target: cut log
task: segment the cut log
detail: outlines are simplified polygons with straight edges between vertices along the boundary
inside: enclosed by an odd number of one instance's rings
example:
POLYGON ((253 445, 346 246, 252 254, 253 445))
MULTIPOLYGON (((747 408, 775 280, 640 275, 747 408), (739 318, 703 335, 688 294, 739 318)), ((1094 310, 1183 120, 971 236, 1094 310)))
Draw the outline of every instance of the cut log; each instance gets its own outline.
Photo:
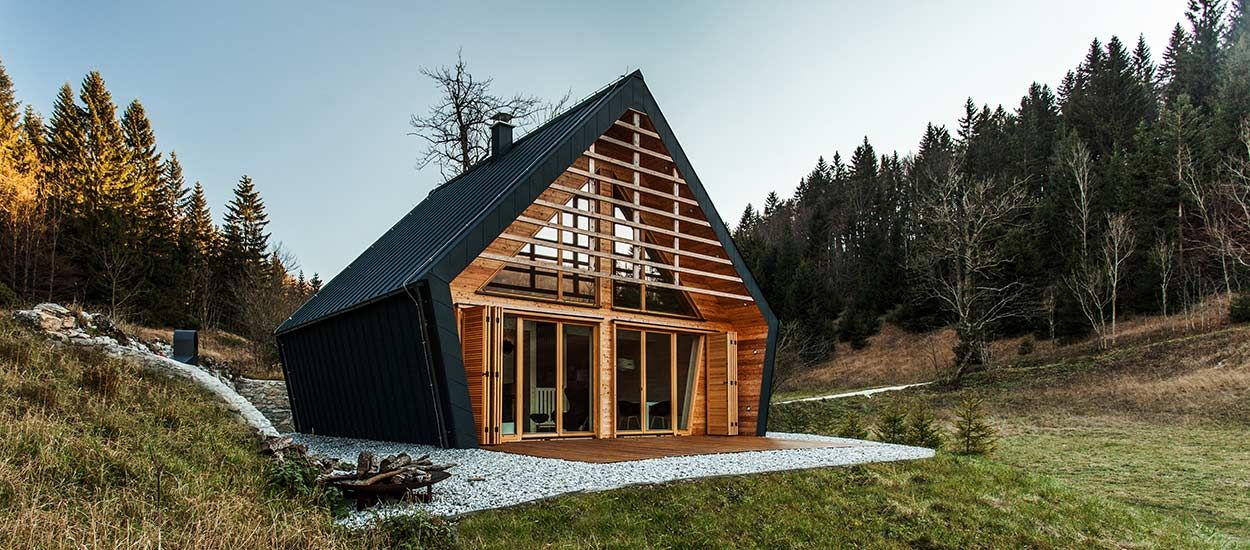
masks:
POLYGON ((361 451, 358 457, 356 468, 357 477, 360 479, 365 479, 378 470, 377 458, 371 451, 361 451))
POLYGON ((360 485, 368 486, 386 480, 403 473, 403 470, 392 470, 380 473, 379 473, 364 480, 360 485))
POLYGON ((383 459, 380 465, 380 470, 384 471, 401 468, 408 465, 413 462, 410 456, 405 453, 391 456, 383 459))

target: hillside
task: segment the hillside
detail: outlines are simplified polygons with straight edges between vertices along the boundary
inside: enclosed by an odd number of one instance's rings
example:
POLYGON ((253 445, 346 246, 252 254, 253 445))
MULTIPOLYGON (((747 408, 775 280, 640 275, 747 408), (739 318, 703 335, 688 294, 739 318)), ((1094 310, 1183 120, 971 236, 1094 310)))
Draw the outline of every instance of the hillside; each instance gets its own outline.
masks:
POLYGON ((141 370, 136 365, 87 348, 51 344, 6 321, 0 321, 0 548, 150 547, 245 548, 347 547, 357 538, 331 524, 331 514, 311 496, 291 496, 267 488, 266 460, 255 452, 255 441, 249 429, 213 398, 188 383, 141 370))
POLYGON ((1079 544, 1096 547, 1208 547, 1205 531, 1154 512, 1083 493, 1080 489, 993 461, 942 456, 929 461, 730 477, 577 495, 459 518, 454 524, 420 517, 385 521, 377 529, 355 533, 334 525, 335 498, 314 492, 296 491, 256 453, 253 435, 209 395, 181 381, 154 374, 87 349, 54 345, 0 320, 0 479, 0 548, 117 547, 277 548, 482 547, 677 547, 733 545, 740 547, 822 547, 841 544, 880 547, 1065 547, 1079 544))
MULTIPOLYGON (((873 397, 777 405, 772 416, 773 428, 835 433, 846 411, 854 410, 871 419, 893 400, 928 404, 946 421, 963 396, 981 396, 1002 436, 994 461, 1045 476, 1087 493, 1144 509, 1154 510, 1218 534, 1216 539, 1236 546, 1250 543, 1250 439, 1246 439, 1250 422, 1250 325, 1228 326, 1211 314, 1200 317, 1142 318, 1128 322, 1118 345, 1104 352, 1089 342, 1061 347, 1039 342, 1031 355, 1018 355, 1019 339, 995 344, 999 364, 968 377, 961 388, 932 385, 873 397)), ((916 380, 928 372, 908 355, 944 335, 913 335, 887 330, 867 349, 843 357, 808 376, 875 384, 895 384, 886 366, 869 371, 875 365, 898 365, 898 382, 916 380)), ((802 393, 847 389, 835 383, 802 393)))

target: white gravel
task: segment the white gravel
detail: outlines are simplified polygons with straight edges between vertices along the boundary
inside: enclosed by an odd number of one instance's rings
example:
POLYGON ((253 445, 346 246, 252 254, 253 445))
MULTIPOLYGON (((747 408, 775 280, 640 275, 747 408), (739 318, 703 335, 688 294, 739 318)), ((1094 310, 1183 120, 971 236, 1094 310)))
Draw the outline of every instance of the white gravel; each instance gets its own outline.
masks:
POLYGON ((429 446, 295 434, 296 441, 307 445, 310 452, 354 462, 361 450, 369 450, 379 456, 404 452, 414 456, 429 453, 435 463, 457 463, 451 478, 434 486, 434 498, 431 504, 392 504, 353 514, 341 521, 349 527, 361 527, 380 517, 423 510, 434 515, 452 516, 483 510, 510 506, 569 493, 607 490, 640 484, 656 484, 685 479, 928 458, 935 454, 931 449, 803 434, 769 433, 770 437, 852 443, 852 447, 790 449, 674 457, 602 464, 596 464, 527 456, 477 449, 442 449, 429 446), (479 476, 485 481, 469 481, 479 476))

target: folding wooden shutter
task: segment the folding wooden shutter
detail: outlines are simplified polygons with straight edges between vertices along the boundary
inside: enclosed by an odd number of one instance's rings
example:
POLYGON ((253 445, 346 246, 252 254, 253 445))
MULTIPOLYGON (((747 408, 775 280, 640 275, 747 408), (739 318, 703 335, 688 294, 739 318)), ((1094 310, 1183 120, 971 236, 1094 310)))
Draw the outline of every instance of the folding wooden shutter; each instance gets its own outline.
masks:
POLYGON ((737 396, 736 333, 730 332, 710 335, 708 339, 707 372, 707 430, 709 435, 737 435, 738 431, 737 396))
POLYGON ((487 393, 486 416, 488 420, 486 431, 489 444, 493 445, 501 443, 502 406, 502 378, 501 371, 503 367, 503 318, 502 307, 489 307, 487 315, 488 331, 488 340, 487 347, 489 351, 490 363, 487 373, 488 389, 487 393))
POLYGON ((475 306, 463 310, 462 315, 461 344, 463 362, 465 367, 466 377, 479 443, 486 445, 492 444, 493 434, 491 408, 493 380, 491 375, 490 330, 489 310, 485 307, 475 306))

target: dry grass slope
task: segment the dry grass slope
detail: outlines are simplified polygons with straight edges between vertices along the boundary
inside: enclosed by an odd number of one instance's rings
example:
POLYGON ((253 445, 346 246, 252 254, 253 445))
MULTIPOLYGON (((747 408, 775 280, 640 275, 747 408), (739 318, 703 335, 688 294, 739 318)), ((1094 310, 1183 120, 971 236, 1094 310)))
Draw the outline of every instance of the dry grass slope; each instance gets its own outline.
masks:
MULTIPOLYGON (((995 343, 997 364, 969 376, 960 389, 935 385, 873 397, 773 406, 769 428, 834 432, 847 410, 854 410, 869 423, 890 400, 926 401, 948 425, 959 399, 972 394, 985 400, 992 421, 1003 435, 995 460, 1026 471, 1041 473, 1084 492, 1160 512, 1215 532, 1211 539, 1218 546, 1250 547, 1250 374, 1250 325, 1228 326, 1218 313, 1224 305, 1216 301, 1189 315, 1128 321, 1116 346, 1104 352, 1091 342, 1059 347, 1040 341, 1032 355, 1015 354, 1019 339, 995 343)), ((942 335, 902 337, 885 333, 883 339, 890 342, 871 354, 847 354, 818 374, 838 383, 828 389, 844 389, 840 382, 855 379, 851 369, 871 365, 877 377, 870 384, 888 384, 913 380, 926 371, 912 368, 893 380, 874 365, 906 364, 904 354, 927 345, 924 340, 942 335)))
POLYGON ((357 547, 361 541, 333 525, 328 510, 305 499, 272 496, 265 490, 264 459, 257 454, 249 430, 209 397, 186 383, 141 371, 132 364, 90 350, 50 344, 0 320, 0 547, 7 548, 188 548, 324 548, 357 547), (157 493, 158 470, 162 483, 157 493))

